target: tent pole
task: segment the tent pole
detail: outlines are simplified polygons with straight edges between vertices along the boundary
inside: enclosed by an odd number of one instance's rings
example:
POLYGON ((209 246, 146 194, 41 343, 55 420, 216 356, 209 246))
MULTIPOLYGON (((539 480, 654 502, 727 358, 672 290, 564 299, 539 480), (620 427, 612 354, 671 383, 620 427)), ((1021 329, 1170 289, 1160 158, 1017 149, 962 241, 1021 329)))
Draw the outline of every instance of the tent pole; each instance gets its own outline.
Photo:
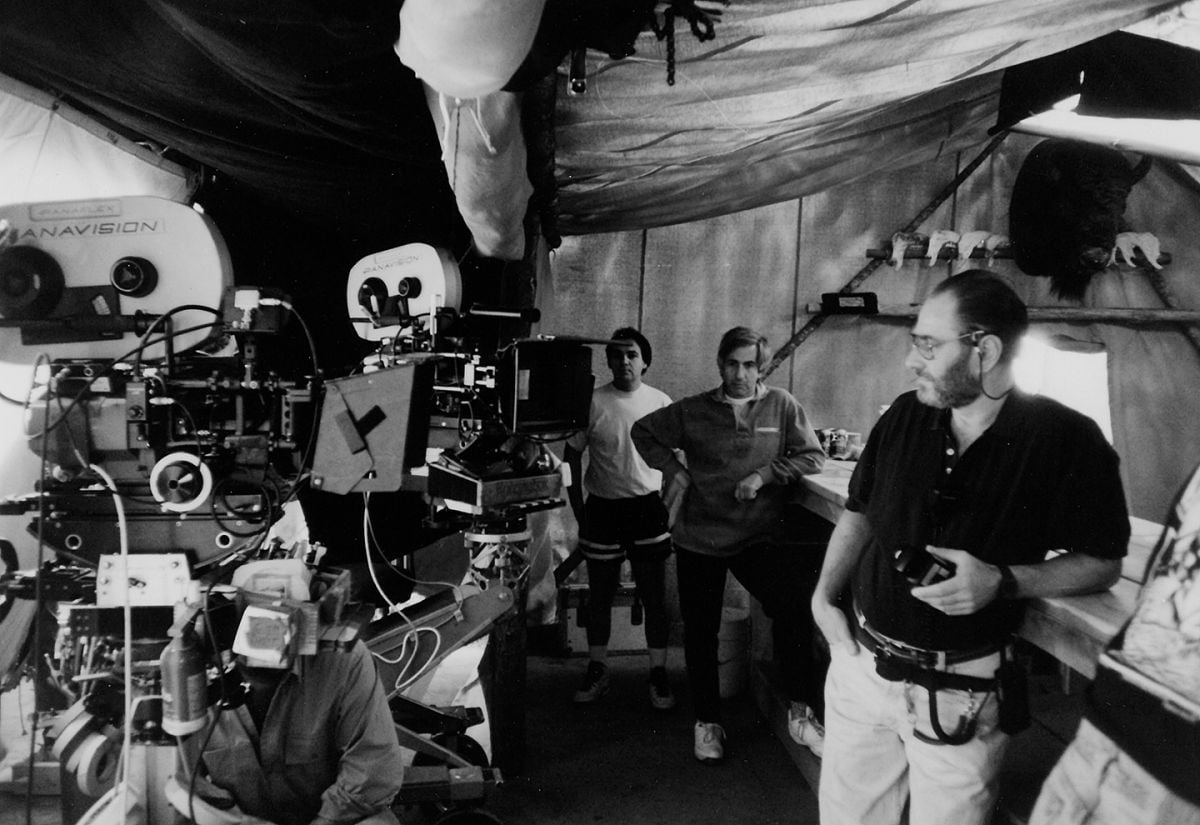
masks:
MULTIPOLYGON (((957 189, 1002 142, 1007 132, 1000 132, 980 153, 956 175, 954 179, 935 195, 928 205, 898 231, 902 233, 911 233, 916 231, 957 189)), ((824 314, 818 314, 813 317, 784 344, 761 372, 763 378, 768 376, 800 346, 825 320, 828 316, 824 314)), ((873 259, 866 264, 848 283, 839 290, 840 294, 852 293, 883 263, 883 259, 873 259)))

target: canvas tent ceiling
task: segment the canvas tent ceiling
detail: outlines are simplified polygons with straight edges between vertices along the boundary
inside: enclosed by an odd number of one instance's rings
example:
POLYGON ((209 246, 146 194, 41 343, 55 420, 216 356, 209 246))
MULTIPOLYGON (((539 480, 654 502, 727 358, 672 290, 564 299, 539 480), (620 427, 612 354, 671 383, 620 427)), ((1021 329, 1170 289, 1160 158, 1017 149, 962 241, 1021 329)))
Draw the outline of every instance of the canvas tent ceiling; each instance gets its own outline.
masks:
MULTIPOLYGON (((677 38, 677 83, 665 85, 665 46, 646 31, 636 40, 636 56, 617 61, 589 52, 590 90, 580 97, 559 96, 555 133, 561 231, 579 233, 675 223, 793 198, 885 169, 907 166, 980 141, 995 120, 1002 69, 1080 44, 1155 14, 1170 15, 1178 4, 1133 0, 1095 0, 1063 8, 1040 0, 961 0, 950 2, 735 0, 720 17, 716 39, 700 44, 682 31, 677 38)), ((420 83, 394 56, 399 2, 384 0, 354 4, 235 0, 218 6, 166 0, 111 0, 80 5, 63 0, 9 1, 0 33, 0 71, 58 95, 177 155, 216 172, 206 189, 259 200, 357 242, 356 252, 422 239, 465 250, 465 241, 420 83)))
POLYGON ((1066 15, 1061 5, 1028 0, 943 3, 798 3, 781 1, 748 4, 754 12, 740 17, 733 6, 722 22, 716 43, 687 44, 675 90, 647 82, 647 62, 662 63, 660 59, 614 61, 592 56, 595 100, 560 100, 558 138, 562 223, 570 231, 605 231, 677 223, 792 199, 882 171, 916 165, 952 150, 983 143, 997 118, 1003 69, 1068 49, 1133 23, 1162 8, 1162 4, 1113 2, 1076 3, 1066 15))
POLYGON ((435 135, 423 105, 419 83, 398 63, 392 50, 397 25, 395 3, 357 3, 347 12, 330 3, 326 14, 311 5, 282 2, 236 2, 217 5, 145 1, 78 4, 53 0, 37 3, 5 2, 5 24, 0 30, 0 72, 61 95, 67 101, 216 174, 208 188, 229 186, 320 225, 378 238, 422 235, 447 242, 454 219, 435 135))

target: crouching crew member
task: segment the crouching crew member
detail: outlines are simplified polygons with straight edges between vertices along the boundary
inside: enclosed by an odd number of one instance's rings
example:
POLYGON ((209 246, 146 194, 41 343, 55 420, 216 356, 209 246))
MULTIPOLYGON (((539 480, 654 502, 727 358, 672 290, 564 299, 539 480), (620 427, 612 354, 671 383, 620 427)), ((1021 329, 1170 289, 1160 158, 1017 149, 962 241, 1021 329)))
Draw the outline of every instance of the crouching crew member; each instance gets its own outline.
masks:
POLYGON ((924 825, 986 823, 992 818, 998 772, 1010 733, 1023 727, 1023 673, 1012 660, 1009 642, 1020 621, 1023 599, 1094 592, 1117 581, 1130 530, 1116 455, 1092 420, 1048 398, 1024 395, 1013 387, 1012 361, 1028 323, 1025 305, 1001 279, 977 269, 939 283, 920 311, 905 364, 915 374, 917 390, 900 396, 876 424, 851 480, 848 504, 832 535, 812 605, 815 620, 831 645, 832 660, 826 685, 826 736, 819 795, 823 825, 899 823, 907 799, 910 821, 924 825), (852 579, 853 606, 844 612, 837 599, 852 579))
POLYGON ((245 702, 236 707, 210 709, 207 727, 186 740, 188 766, 195 765, 196 749, 202 747, 199 774, 194 780, 190 775, 169 779, 166 796, 176 810, 199 824, 240 822, 249 825, 399 825, 391 805, 402 783, 403 761, 392 717, 371 654, 358 640, 348 651, 322 649, 312 656, 299 656, 285 667, 253 665, 240 655, 236 664, 245 684, 245 702))

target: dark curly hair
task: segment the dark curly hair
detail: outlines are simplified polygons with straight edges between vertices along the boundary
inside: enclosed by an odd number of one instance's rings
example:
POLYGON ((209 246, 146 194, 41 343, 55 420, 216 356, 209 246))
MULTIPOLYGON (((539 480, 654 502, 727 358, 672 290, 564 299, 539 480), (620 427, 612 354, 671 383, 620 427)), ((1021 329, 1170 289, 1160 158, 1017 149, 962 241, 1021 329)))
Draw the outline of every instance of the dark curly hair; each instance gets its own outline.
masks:
POLYGON ((631 327, 623 327, 618 329, 611 335, 611 339, 615 341, 631 341, 637 344, 641 353, 642 359, 647 367, 652 363, 652 351, 650 343, 646 337, 636 329, 631 327))

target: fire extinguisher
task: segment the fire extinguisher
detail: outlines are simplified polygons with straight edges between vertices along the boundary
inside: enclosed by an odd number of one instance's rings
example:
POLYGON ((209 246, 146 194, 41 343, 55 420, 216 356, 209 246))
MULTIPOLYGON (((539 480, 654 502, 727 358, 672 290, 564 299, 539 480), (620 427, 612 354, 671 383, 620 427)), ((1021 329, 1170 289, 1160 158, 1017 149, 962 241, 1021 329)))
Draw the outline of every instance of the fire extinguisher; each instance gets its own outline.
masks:
POLYGON ((162 653, 160 662, 163 702, 163 728, 169 735, 182 736, 196 732, 204 726, 207 707, 207 676, 204 658, 197 635, 189 624, 170 641, 162 653))

